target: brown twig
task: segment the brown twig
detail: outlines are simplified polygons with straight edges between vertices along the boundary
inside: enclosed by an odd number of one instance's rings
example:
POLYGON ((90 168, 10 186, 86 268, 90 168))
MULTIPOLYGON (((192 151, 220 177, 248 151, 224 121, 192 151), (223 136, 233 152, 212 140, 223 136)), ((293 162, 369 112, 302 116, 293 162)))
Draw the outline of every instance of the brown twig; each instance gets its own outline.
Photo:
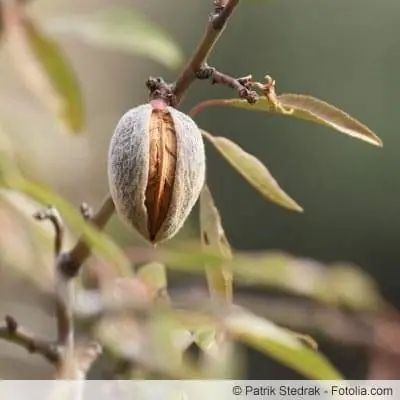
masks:
POLYGON ((93 218, 93 214, 94 216, 93 210, 87 203, 83 202, 80 207, 80 212, 82 216, 86 221, 91 221, 93 218))
MULTIPOLYGON (((63 239, 64 235, 64 225, 61 216, 53 206, 49 206, 33 215, 37 220, 48 220, 52 222, 55 230, 55 263, 56 273, 55 296, 57 327, 57 343, 63 350, 62 356, 58 361, 57 375, 58 379, 83 379, 91 365, 102 351, 99 344, 75 347, 75 343, 73 319, 73 310, 74 292, 73 279, 79 271, 79 267, 83 261, 83 258, 78 258, 74 258, 74 251, 80 243, 86 244, 82 241, 78 241, 78 243, 71 252, 62 252, 63 239), (74 273, 71 273, 71 265, 75 267, 74 273)), ((84 218, 92 221, 96 218, 95 222, 100 225, 106 222, 103 207, 100 211, 94 218, 90 209, 84 202, 81 206, 81 212, 84 218)), ((82 257, 83 251, 76 253, 82 257)), ((89 250, 87 246, 81 248, 89 250)))
MULTIPOLYGON (((90 246, 86 242, 82 236, 70 251, 65 253, 62 260, 62 268, 65 274, 71 278, 77 276, 82 265, 90 255, 90 246)), ((102 204, 99 210, 90 220, 93 225, 99 229, 103 229, 113 214, 115 209, 114 204, 110 196, 108 194, 102 204)))
POLYGON ((229 19, 233 13, 239 2, 239 0, 220 0, 214 2, 214 11, 211 16, 204 35, 194 53, 177 79, 174 85, 174 93, 176 101, 176 106, 180 103, 186 91, 196 78, 196 74, 207 61, 207 59, 216 43, 221 35, 229 19))
POLYGON ((235 78, 223 73, 219 71, 215 68, 207 65, 203 65, 196 73, 196 77, 201 80, 210 80, 212 84, 221 84, 229 87, 237 92, 239 97, 246 100, 251 104, 253 104, 257 101, 258 97, 257 92, 249 89, 249 84, 252 78, 251 75, 245 77, 239 78, 235 78))
POLYGON ((62 245, 64 236, 64 228, 62 220, 60 215, 57 210, 53 207, 49 205, 48 207, 42 210, 37 211, 33 216, 34 219, 41 221, 45 220, 49 220, 53 224, 55 231, 55 238, 54 247, 55 257, 59 256, 62 249, 62 245))
POLYGON ((54 247, 55 251, 55 266, 56 272, 55 303, 57 323, 58 340, 57 340, 60 345, 73 348, 73 317, 72 312, 73 288, 68 275, 66 275, 64 266, 65 262, 64 260, 66 256, 62 251, 62 247, 64 235, 64 225, 61 217, 57 210, 52 206, 48 206, 47 208, 40 210, 33 215, 34 218, 40 221, 48 220, 53 224, 55 231, 55 243, 54 247))
POLYGON ((6 316, 4 325, 0 325, 0 338, 9 342, 20 346, 26 349, 30 353, 39 354, 52 364, 57 364, 60 360, 60 350, 54 342, 36 337, 24 329, 20 327, 16 320, 10 316, 6 316))

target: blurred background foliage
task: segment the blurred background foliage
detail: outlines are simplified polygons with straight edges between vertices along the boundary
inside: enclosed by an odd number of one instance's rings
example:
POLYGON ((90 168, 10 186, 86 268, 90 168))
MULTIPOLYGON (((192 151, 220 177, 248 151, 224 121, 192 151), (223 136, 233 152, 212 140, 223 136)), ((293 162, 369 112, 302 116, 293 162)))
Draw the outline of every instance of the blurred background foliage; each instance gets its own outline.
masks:
MULTIPOLYGON (((311 94, 343 109, 366 124, 383 139, 384 149, 378 149, 335 132, 325 127, 272 114, 254 113, 232 108, 207 109, 195 119, 204 130, 231 139, 263 161, 280 184, 306 211, 302 214, 291 213, 264 200, 208 145, 208 182, 221 215, 225 233, 234 249, 241 251, 275 251, 265 254, 268 270, 259 271, 264 261, 238 258, 233 266, 240 283, 235 285, 235 302, 282 325, 313 335, 322 351, 347 378, 362 379, 375 371, 375 360, 380 365, 374 377, 398 377, 398 370, 391 368, 385 376, 380 375, 398 349, 394 344, 376 342, 375 318, 386 317, 386 302, 399 306, 397 274, 399 224, 396 217, 400 192, 400 183, 395 178, 399 140, 396 136, 397 107, 396 74, 400 60, 396 50, 400 5, 398 1, 346 0, 320 2, 316 0, 243 1, 209 62, 232 76, 251 74, 260 80, 268 73, 276 79, 278 91, 311 94), (383 361, 374 352, 382 346, 391 356, 383 361), (261 288, 264 279, 270 289, 261 288)), ((28 177, 46 185, 78 208, 83 200, 96 208, 107 191, 106 160, 110 137, 120 116, 128 109, 145 101, 147 93, 143 82, 151 75, 173 80, 185 57, 191 53, 202 33, 211 1, 119 1, 112 4, 130 11, 116 13, 104 23, 104 11, 110 6, 106 0, 32 0, 26 8, 42 33, 57 42, 76 75, 77 90, 81 91, 85 117, 66 126, 80 134, 68 135, 66 128, 27 86, 11 57, 16 47, 2 41, 0 55, 0 119, 2 130, 14 149, 15 156, 28 177), (147 29, 156 34, 150 41, 147 29)), ((19 195, 7 193, 2 198, 0 212, 0 240, 1 248, 0 313, 13 315, 31 330, 48 337, 53 336, 52 310, 44 293, 51 271, 51 228, 29 220, 37 206, 19 195)), ((3 378, 37 379, 49 377, 50 369, 42 360, 8 344, 1 343, 0 373, 3 378)), ((249 378, 294 378, 293 372, 275 361, 280 350, 267 356, 250 349, 245 339, 241 372, 249 378)), ((204 301, 202 269, 193 278, 181 273, 170 275, 171 296, 178 299, 199 295, 204 301)), ((186 97, 182 108, 186 111, 204 98, 235 97, 225 88, 206 83, 196 83, 186 97)), ((105 231, 124 248, 142 246, 140 239, 114 217, 105 231)), ((179 245, 180 240, 198 238, 198 213, 194 212, 189 222, 169 246, 179 245)), ((109 322, 99 326, 97 331, 102 340, 124 345, 124 338, 115 339, 119 324, 109 322)), ((94 377, 111 377, 107 358, 100 361, 94 370, 94 377)), ((246 317, 228 326, 257 326, 257 322, 246 317)), ((52 62, 41 66, 55 74, 52 62)), ((149 327, 132 327, 135 332, 149 327)), ((239 338, 247 333, 235 331, 239 338)))

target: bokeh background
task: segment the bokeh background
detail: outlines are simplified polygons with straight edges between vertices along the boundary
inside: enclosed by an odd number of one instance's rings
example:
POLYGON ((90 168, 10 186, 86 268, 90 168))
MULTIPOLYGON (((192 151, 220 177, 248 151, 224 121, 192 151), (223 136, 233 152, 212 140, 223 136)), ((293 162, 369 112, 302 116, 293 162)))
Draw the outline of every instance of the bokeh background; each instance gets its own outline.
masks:
MULTIPOLYGON (((276 79, 278 92, 311 94, 343 109, 366 124, 382 138, 385 147, 380 149, 352 139, 327 128, 285 117, 225 108, 207 110, 197 118, 198 124, 209 132, 230 138, 263 161, 280 184, 305 210, 304 214, 291 213, 263 199, 208 145, 208 182, 223 219, 224 228, 233 248, 243 250, 279 250, 325 263, 344 261, 354 263, 373 276, 386 299, 395 306, 400 306, 398 287, 400 184, 397 174, 400 164, 398 149, 400 145, 397 81, 400 64, 398 46, 400 3, 396 0, 375 1, 371 0, 336 1, 296 0, 243 1, 210 59, 210 64, 235 77, 250 74, 261 80, 268 73, 276 79)), ((74 67, 82 87, 87 115, 87 125, 81 137, 64 133, 21 80, 7 52, 0 48, 0 122, 32 177, 45 183, 77 207, 84 200, 96 207, 107 191, 106 162, 108 142, 119 117, 129 108, 146 101, 145 79, 151 75, 173 80, 175 73, 146 58, 93 47, 78 40, 58 34, 57 39, 74 67)), ((145 2, 119 0, 112 3, 143 12, 172 35, 187 55, 191 53, 203 31, 211 1, 154 0, 145 2)), ((32 329, 50 335, 54 328, 51 313, 41 310, 42 297, 35 287, 24 281, 4 264, 0 281, 0 314, 12 313, 32 329)), ((24 351, 2 342, 0 357, 0 376, 34 379, 47 377, 51 368, 35 356, 27 356, 24 351)), ((370 360, 368 351, 363 347, 333 343, 320 337, 321 348, 346 377, 360 379, 366 376, 370 360)), ((68 12, 91 12, 108 6, 106 0, 33 0, 29 6, 30 14, 43 21, 68 12)), ((265 357, 249 350, 249 378, 291 378, 293 374, 265 357)), ((181 108, 187 110, 201 100, 212 97, 234 97, 229 89, 204 83, 195 83, 181 108)), ((114 217, 106 230, 125 245, 139 243, 138 238, 114 217)), ((245 296, 257 296, 257 311, 262 314, 273 294, 258 290, 237 288, 245 296)), ((197 235, 197 212, 177 239, 197 235)), ((181 287, 189 281, 176 278, 175 285, 181 287)), ((36 266, 26 261, 28 269, 36 266)))

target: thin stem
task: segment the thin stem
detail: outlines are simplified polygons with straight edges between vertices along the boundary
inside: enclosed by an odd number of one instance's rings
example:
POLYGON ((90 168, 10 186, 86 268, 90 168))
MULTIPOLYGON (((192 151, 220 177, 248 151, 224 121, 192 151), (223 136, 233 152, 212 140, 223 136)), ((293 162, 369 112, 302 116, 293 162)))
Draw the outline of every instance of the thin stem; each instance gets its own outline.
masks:
MULTIPOLYGON (((76 276, 79 272, 81 266, 84 262, 89 257, 91 252, 90 247, 86 242, 82 236, 76 244, 65 256, 63 260, 64 264, 64 269, 65 273, 72 277, 76 276)), ((115 208, 114 204, 110 195, 107 195, 104 200, 98 212, 90 219, 91 223, 99 229, 103 229, 109 220, 112 216, 114 212, 115 208)))
POLYGON ((257 92, 250 89, 250 85, 252 84, 252 76, 250 75, 240 78, 235 78, 219 71, 215 68, 207 65, 203 65, 200 70, 196 72, 196 77, 201 80, 210 80, 212 84, 219 84, 224 85, 236 91, 239 97, 248 101, 248 103, 253 104, 257 101, 258 97, 257 92))
POLYGON ((58 257, 62 249, 62 245, 64 236, 64 228, 62 220, 60 215, 56 209, 49 205, 46 209, 40 210, 33 215, 33 218, 40 221, 49 220, 53 225, 55 232, 55 236, 54 249, 55 257, 58 257))
POLYGON ((239 0, 227 0, 225 1, 216 1, 214 12, 210 19, 203 37, 195 51, 176 81, 174 89, 176 104, 177 105, 181 102, 185 93, 196 78, 196 73, 201 69, 202 65, 206 63, 207 59, 222 33, 229 19, 233 13, 239 2, 239 0))
POLYGON ((14 344, 26 349, 30 353, 39 354, 52 364, 57 364, 60 360, 60 353, 55 343, 44 339, 38 338, 33 335, 26 330, 20 327, 16 320, 10 316, 6 316, 5 320, 5 324, 0 326, 0 338, 14 344))
POLYGON ((57 343, 69 349, 73 349, 74 337, 72 303, 73 305, 73 283, 68 275, 65 273, 64 262, 66 255, 62 251, 65 227, 61 217, 57 210, 51 206, 48 207, 35 213, 33 217, 40 221, 49 220, 53 225, 55 232, 55 241, 54 246, 56 275, 55 290, 55 308, 57 324, 57 343))
POLYGON ((188 115, 192 117, 193 117, 198 114, 205 109, 211 107, 221 106, 225 106, 226 99, 209 99, 211 100, 206 100, 199 103, 189 110, 188 115))

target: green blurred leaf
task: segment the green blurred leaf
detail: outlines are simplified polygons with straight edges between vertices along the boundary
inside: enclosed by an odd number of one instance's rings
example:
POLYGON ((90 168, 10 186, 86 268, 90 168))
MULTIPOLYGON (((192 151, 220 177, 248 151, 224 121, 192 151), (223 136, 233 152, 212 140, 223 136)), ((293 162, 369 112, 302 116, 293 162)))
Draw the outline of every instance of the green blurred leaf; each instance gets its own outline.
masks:
POLYGON ((130 263, 122 251, 113 241, 109 236, 95 228, 84 220, 78 211, 66 201, 47 188, 41 185, 22 179, 14 181, 10 180, 6 183, 10 188, 18 191, 43 204, 51 204, 59 211, 63 219, 77 234, 81 234, 86 242, 93 248, 93 253, 109 262, 121 275, 127 276, 131 275, 131 270, 130 263))
POLYGON ((83 128, 84 120, 84 114, 80 88, 76 77, 69 62, 56 42, 44 34, 33 21, 11 8, 7 11, 6 26, 6 31, 8 38, 8 45, 15 62, 27 84, 49 109, 53 111, 70 132, 77 133, 83 128))
MULTIPOLYGON (((289 293, 307 297, 315 301, 338 306, 345 306, 353 310, 364 311, 378 311, 382 309, 384 301, 374 280, 360 268, 350 264, 334 264, 329 266, 307 259, 297 258, 285 253, 276 251, 254 252, 236 252, 229 260, 214 252, 202 252, 197 248, 188 244, 182 244, 176 248, 170 248, 161 250, 153 250, 145 255, 146 261, 155 260, 162 262, 170 269, 190 273, 204 274, 204 264, 210 269, 219 270, 221 263, 232 269, 235 281, 248 285, 260 285, 277 289, 289 293)), ((137 262, 142 261, 140 250, 134 250, 132 259, 137 262)))
POLYGON ((362 270, 352 265, 334 265, 327 266, 312 260, 296 258, 284 253, 276 252, 262 252, 258 253, 236 253, 233 262, 233 269, 236 279, 242 283, 262 285, 279 289, 292 294, 308 297, 316 301, 337 306, 345 306, 351 309, 361 311, 377 311, 383 307, 383 299, 376 284, 372 278, 362 270))
POLYGON ((167 273, 165 265, 156 262, 152 262, 144 265, 139 268, 136 275, 146 286, 151 292, 151 297, 168 302, 169 301, 167 290, 168 283, 167 282, 167 273))
POLYGON ((137 321, 130 316, 109 317, 102 319, 96 330, 96 335, 101 341, 103 345, 125 359, 133 361, 145 370, 173 379, 202 379, 201 372, 191 363, 183 358, 183 351, 194 341, 189 331, 172 316, 164 312, 153 314, 148 320, 143 318, 137 321))
MULTIPOLYGON (((222 258, 232 259, 232 254, 230 245, 225 235, 220 216, 215 204, 211 193, 207 185, 205 185, 200 196, 200 225, 202 246, 206 252, 215 252, 215 254, 221 254, 222 258)), ((211 295, 221 297, 228 302, 232 302, 232 285, 233 277, 231 267, 221 262, 221 266, 206 266, 206 274, 209 290, 211 295)))
MULTIPOLYGON (((45 291, 53 291, 54 265, 54 227, 50 222, 45 220, 39 223, 32 218, 32 215, 43 206, 19 192, 0 188, 0 247, 1 259, 21 274, 28 278, 38 287, 45 291)), ((73 246, 74 242, 69 232, 65 229, 63 242, 65 247, 69 248, 73 246)))
POLYGON ((245 364, 241 350, 235 342, 226 337, 225 332, 222 331, 214 326, 209 325, 195 331, 194 336, 194 341, 202 351, 200 361, 203 369, 207 375, 208 379, 234 379, 240 376, 243 376, 245 372, 243 368, 245 364))
POLYGON ((251 313, 244 310, 239 309, 225 319, 225 324, 230 334, 236 338, 259 351, 264 353, 272 357, 283 364, 295 370, 306 378, 318 380, 341 380, 344 378, 340 374, 323 355, 316 351, 305 345, 287 330, 279 327, 270 321, 259 317, 251 313))
POLYGON ((276 97, 279 106, 275 107, 266 97, 260 97, 258 101, 254 104, 249 104, 246 100, 240 99, 219 100, 217 105, 222 105, 246 109, 256 111, 263 111, 285 115, 309 121, 330 127, 345 134, 377 146, 383 146, 382 142, 380 138, 366 126, 343 111, 323 101, 310 96, 298 94, 281 94, 276 97))
POLYGON ((169 34, 153 23, 146 17, 135 11, 113 7, 93 14, 81 15, 72 15, 56 18, 50 21, 46 24, 52 32, 67 34, 78 38, 90 44, 109 49, 122 51, 148 57, 169 68, 176 68, 183 62, 183 54, 178 46, 169 34))
POLYGON ((304 211, 296 202, 281 189, 266 167, 256 158, 243 150, 243 149, 233 142, 223 137, 215 137, 203 130, 202 129, 203 136, 211 142, 222 155, 246 180, 266 198, 288 209, 300 212, 304 211))

